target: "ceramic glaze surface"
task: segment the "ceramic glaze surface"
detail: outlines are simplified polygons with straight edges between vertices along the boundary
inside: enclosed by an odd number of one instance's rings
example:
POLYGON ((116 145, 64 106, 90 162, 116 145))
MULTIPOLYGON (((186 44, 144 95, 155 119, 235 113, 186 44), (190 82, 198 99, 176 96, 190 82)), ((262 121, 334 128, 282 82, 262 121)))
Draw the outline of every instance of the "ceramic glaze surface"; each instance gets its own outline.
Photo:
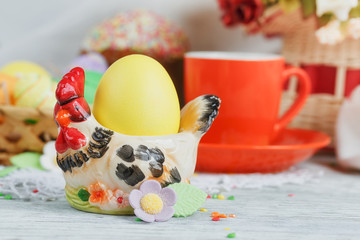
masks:
POLYGON ((57 163, 63 171, 66 182, 66 196, 71 205, 80 210, 112 214, 132 214, 132 210, 129 206, 128 198, 130 191, 138 188, 145 180, 156 180, 163 186, 180 182, 187 182, 193 174, 195 168, 198 144, 202 136, 207 132, 218 113, 220 105, 220 99, 213 95, 207 95, 201 96, 190 102, 182 109, 181 114, 180 130, 177 134, 157 136, 134 136, 124 135, 113 131, 99 124, 92 115, 89 107, 83 96, 84 90, 84 71, 80 68, 73 68, 59 83, 56 91, 57 103, 54 110, 55 120, 59 127, 59 136, 55 144, 57 152, 57 163))
POLYGON ((201 143, 199 147, 199 154, 197 166, 197 171, 213 172, 220 173, 269 173, 280 172, 288 169, 292 166, 311 157, 317 150, 330 144, 330 137, 323 133, 315 131, 299 129, 285 129, 270 145, 262 146, 237 145, 215 144, 201 143), (220 165, 218 161, 220 157, 222 161, 220 165))
POLYGON ((305 103, 306 99, 310 92, 310 82, 309 78, 305 72, 298 68, 286 68, 284 59, 277 55, 265 54, 238 53, 216 52, 191 52, 186 54, 185 59, 185 99, 190 100, 196 96, 210 92, 214 93, 220 97, 226 104, 222 107, 222 113, 213 126, 214 130, 204 137, 204 142, 209 143, 226 144, 267 145, 278 135, 297 114, 305 103), (299 92, 298 97, 294 103, 283 116, 279 118, 279 109, 282 91, 286 82, 292 76, 298 77, 299 85, 299 92))

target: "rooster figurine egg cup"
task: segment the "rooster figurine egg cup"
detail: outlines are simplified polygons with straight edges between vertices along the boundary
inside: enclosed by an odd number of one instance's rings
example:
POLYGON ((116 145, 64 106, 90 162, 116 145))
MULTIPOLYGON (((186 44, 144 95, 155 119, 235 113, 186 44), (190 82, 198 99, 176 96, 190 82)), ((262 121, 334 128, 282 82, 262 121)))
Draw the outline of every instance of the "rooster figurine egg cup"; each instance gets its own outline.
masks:
POLYGON ((85 76, 82 68, 76 67, 64 76, 57 86, 56 93, 57 102, 54 109, 54 117, 59 129, 59 134, 56 141, 57 163, 64 173, 66 184, 65 191, 67 200, 74 208, 89 212, 125 215, 132 215, 134 210, 129 203, 129 195, 132 190, 138 189, 145 180, 155 180, 160 183, 162 187, 179 182, 188 183, 195 170, 198 144, 201 138, 209 129, 217 115, 220 105, 220 99, 213 95, 203 95, 190 102, 182 108, 180 115, 180 125, 179 132, 171 135, 149 136, 133 136, 117 133, 103 126, 92 116, 90 108, 84 97, 84 90, 85 76))

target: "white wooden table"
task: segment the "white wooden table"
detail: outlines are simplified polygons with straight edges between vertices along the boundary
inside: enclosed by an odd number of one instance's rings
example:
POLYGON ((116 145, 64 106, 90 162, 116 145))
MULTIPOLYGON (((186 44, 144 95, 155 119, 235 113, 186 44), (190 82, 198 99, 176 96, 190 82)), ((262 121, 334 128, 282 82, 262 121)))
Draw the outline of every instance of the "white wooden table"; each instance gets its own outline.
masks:
POLYGON ((329 157, 316 157, 315 162, 314 160, 303 163, 305 167, 324 169, 325 173, 319 180, 300 185, 287 185, 277 188, 247 189, 235 189, 225 194, 226 196, 235 195, 235 201, 208 199, 204 205, 208 212, 198 212, 189 218, 172 218, 169 222, 148 224, 135 221, 135 217, 115 216, 85 213, 71 208, 64 199, 48 202, 27 202, 15 200, 0 200, 0 239, 133 239, 226 239, 227 234, 236 232, 236 239, 306 239, 326 240, 337 239, 360 239, 360 173, 346 173, 333 168, 324 160, 329 160, 329 157), (227 218, 217 222, 211 221, 210 213, 214 211, 229 214, 236 214, 237 218, 227 218))

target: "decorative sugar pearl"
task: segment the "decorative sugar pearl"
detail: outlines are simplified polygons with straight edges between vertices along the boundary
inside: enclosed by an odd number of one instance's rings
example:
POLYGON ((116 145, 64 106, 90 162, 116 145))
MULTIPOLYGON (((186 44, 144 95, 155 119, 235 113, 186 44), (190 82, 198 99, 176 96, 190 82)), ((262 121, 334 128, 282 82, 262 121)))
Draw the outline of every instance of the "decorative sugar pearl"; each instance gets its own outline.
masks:
POLYGON ((10 194, 6 195, 5 194, 4 199, 9 200, 13 199, 12 198, 12 195, 8 195, 10 194))
POLYGON ((227 238, 235 238, 236 237, 236 233, 231 233, 227 235, 227 238))
POLYGON ((224 195, 220 194, 217 196, 217 199, 224 200, 225 199, 224 195))
POLYGON ((219 215, 219 213, 217 212, 212 212, 211 215, 211 217, 218 217, 219 215))

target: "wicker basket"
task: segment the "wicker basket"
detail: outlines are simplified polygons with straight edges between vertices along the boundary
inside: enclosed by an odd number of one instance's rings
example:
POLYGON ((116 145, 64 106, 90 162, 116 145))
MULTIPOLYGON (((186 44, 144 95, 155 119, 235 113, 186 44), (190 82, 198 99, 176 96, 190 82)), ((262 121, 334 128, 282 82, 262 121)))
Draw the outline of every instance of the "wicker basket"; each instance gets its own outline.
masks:
POLYGON ((44 145, 47 141, 56 139, 57 135, 57 128, 52 115, 53 114, 51 109, 41 110, 30 108, 26 108, 11 106, 0 106, 0 164, 6 165, 10 165, 9 159, 12 155, 27 151, 41 152, 44 145))
MULTIPOLYGON (((323 132, 334 138, 334 130, 335 123, 339 109, 344 99, 344 92, 346 81, 346 73, 348 69, 360 69, 360 40, 347 39, 340 43, 334 46, 324 45, 320 44, 316 38, 315 33, 317 27, 317 22, 315 17, 311 17, 304 20, 300 10, 292 14, 283 14, 264 25, 261 31, 266 34, 282 34, 284 42, 282 53, 288 63, 295 66, 308 65, 323 65, 336 67, 336 72, 335 89, 334 94, 311 94, 302 110, 289 126, 317 130, 323 132)), ((288 89, 283 95, 281 106, 280 114, 284 113, 296 98, 297 80, 294 78, 290 80, 288 89)), ((334 139, 331 145, 333 146, 334 139)))

